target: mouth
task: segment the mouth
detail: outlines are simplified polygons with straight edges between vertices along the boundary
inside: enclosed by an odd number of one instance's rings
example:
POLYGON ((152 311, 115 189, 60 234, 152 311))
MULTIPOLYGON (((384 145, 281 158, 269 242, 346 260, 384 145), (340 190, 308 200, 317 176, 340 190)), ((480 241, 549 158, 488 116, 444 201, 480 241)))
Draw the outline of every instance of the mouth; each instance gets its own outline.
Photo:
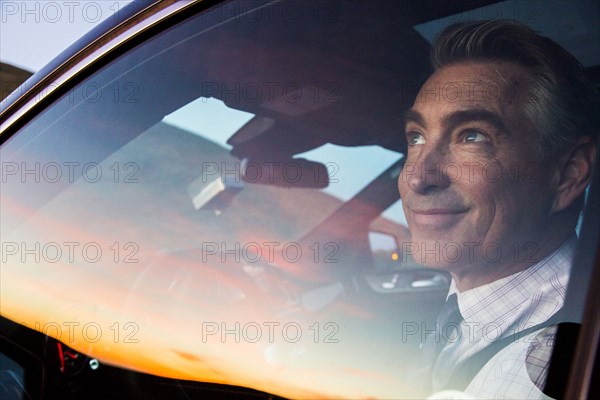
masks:
POLYGON ((451 225, 460 219, 468 210, 464 209, 428 208, 430 209, 411 209, 413 216, 413 220, 416 224, 434 227, 443 227, 451 225))

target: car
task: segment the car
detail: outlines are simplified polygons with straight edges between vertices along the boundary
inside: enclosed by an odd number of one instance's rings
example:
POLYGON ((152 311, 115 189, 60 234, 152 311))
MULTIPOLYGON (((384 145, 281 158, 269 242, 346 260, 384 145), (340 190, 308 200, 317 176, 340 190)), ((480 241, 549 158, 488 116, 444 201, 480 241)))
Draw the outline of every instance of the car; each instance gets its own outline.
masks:
MULTIPOLYGON (((447 273, 422 267, 415 262, 396 184, 407 153, 402 116, 430 72, 429 53, 432 37, 451 22, 500 18, 520 20, 556 40, 580 59, 597 86, 600 82, 599 6, 597 2, 429 1, 208 1, 134 1, 70 47, 3 101, 0 111, 1 192, 0 389, 3 399, 260 398, 396 398, 416 396, 410 378, 424 337, 431 329, 451 282, 447 273)), ((547 393, 556 398, 598 398, 599 307, 600 273, 598 202, 599 175, 596 171, 579 228, 577 255, 565 302, 570 320, 581 325, 578 333, 561 323, 549 373, 547 393)))

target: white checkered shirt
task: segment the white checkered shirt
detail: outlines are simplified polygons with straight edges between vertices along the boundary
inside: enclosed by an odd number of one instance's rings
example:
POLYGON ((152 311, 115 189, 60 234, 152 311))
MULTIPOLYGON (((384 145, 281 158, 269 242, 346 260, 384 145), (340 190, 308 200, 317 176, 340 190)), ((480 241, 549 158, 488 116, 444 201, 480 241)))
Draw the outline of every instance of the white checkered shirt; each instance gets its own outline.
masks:
MULTIPOLYGON (((460 334, 457 340, 446 345, 440 356, 439 362, 451 373, 452 367, 486 347, 496 340, 503 338, 546 321, 562 307, 577 240, 575 234, 553 253, 540 262, 525 270, 485 285, 459 293, 452 281, 448 296, 457 293, 460 312, 464 319, 460 325, 460 334)), ((555 327, 550 327, 519 339, 496 354, 479 372, 464 391, 470 395, 480 398, 542 399, 548 398, 540 390, 545 381, 555 334, 555 327)))

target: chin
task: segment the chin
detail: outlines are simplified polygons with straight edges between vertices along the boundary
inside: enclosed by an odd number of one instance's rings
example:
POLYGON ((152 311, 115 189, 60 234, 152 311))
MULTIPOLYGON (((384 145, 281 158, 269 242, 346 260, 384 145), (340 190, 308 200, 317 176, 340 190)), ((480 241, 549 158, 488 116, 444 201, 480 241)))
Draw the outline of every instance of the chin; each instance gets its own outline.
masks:
POLYGON ((426 236, 414 235, 410 242, 406 242, 402 243, 402 251, 405 256, 410 256, 418 263, 426 267, 435 269, 450 270, 473 263, 478 256, 477 248, 481 246, 474 245, 479 242, 471 239, 457 240, 461 235, 429 235, 426 236))

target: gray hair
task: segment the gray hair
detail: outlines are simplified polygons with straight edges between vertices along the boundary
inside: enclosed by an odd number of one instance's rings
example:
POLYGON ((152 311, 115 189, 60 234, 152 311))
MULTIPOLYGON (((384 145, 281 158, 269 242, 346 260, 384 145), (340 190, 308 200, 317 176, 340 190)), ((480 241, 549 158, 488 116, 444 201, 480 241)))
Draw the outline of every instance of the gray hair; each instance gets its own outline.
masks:
POLYGON ((539 158, 544 159, 556 156, 580 137, 587 136, 597 139, 600 128, 600 96, 598 91, 585 75, 582 65, 569 53, 553 41, 538 34, 526 26, 517 22, 508 20, 495 20, 461 23, 451 25, 440 33, 434 40, 431 57, 432 65, 436 70, 448 65, 467 61, 504 61, 513 62, 528 69, 531 74, 531 80, 528 84, 530 101, 523 102, 523 109, 538 131, 539 139, 537 145, 539 158))

